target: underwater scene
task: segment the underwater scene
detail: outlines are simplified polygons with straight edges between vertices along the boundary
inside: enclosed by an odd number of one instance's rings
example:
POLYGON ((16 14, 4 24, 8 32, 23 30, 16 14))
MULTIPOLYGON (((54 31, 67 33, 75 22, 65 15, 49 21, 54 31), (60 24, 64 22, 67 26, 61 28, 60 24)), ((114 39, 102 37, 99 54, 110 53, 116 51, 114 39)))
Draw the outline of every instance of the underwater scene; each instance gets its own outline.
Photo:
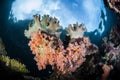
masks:
POLYGON ((4 0, 0 2, 0 80, 120 80, 120 0, 4 0))

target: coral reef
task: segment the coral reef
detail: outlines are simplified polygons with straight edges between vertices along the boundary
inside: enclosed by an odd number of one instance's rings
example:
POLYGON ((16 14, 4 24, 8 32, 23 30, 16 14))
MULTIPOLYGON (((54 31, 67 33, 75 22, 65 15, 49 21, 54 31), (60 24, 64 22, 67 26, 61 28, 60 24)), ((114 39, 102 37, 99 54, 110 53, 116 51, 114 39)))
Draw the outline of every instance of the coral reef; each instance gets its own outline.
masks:
POLYGON ((97 47, 93 45, 89 42, 89 39, 84 37, 85 38, 80 38, 73 40, 75 41, 70 42, 67 48, 65 49, 64 50, 64 46, 63 46, 61 41, 56 38, 58 37, 52 36, 51 35, 38 31, 40 32, 37 32, 33 34, 30 43, 29 41, 29 45, 31 49, 35 55, 35 59, 37 62, 38 67, 41 71, 41 69, 45 69, 48 64, 53 66, 53 69, 56 65, 57 67, 57 69, 62 72, 66 73, 70 72, 74 72, 85 60, 85 56, 88 55, 90 55, 90 53, 95 53, 97 49, 97 47), (89 50, 93 49, 92 50, 92 51, 89 50))
MULTIPOLYGON (((31 39, 29 43, 30 48, 32 52, 35 56, 34 58, 37 63, 38 68, 39 70, 46 69, 47 64, 48 65, 51 65, 53 70, 57 72, 58 75, 62 75, 62 74, 66 75, 67 74, 71 74, 71 73, 76 71, 77 67, 78 69, 86 59, 86 55, 90 55, 98 52, 98 47, 91 43, 90 42, 88 37, 83 37, 84 33, 86 30, 83 26, 83 24, 78 25, 78 23, 74 24, 72 28, 72 26, 70 26, 67 28, 66 29, 67 33, 66 36, 70 36, 70 41, 67 46, 67 47, 64 46, 62 40, 57 36, 59 35, 55 33, 62 33, 59 31, 60 27, 58 23, 60 22, 55 18, 49 17, 48 15, 44 15, 41 21, 39 18, 41 17, 36 15, 34 17, 34 22, 38 23, 36 24, 31 24, 35 26, 29 27, 29 29, 27 31, 31 37, 30 37, 31 39), (36 30, 32 31, 32 35, 31 32, 31 28, 37 27, 34 25, 37 25, 40 24, 44 27, 40 27, 39 29, 34 29, 36 30), (47 27, 45 29, 44 25, 45 26, 47 27), (30 30, 30 34, 29 32, 30 30)), ((26 31, 25 29, 25 33, 26 35, 26 31)))
POLYGON ((39 69, 45 69, 47 64, 49 64, 54 65, 55 57, 55 50, 53 49, 56 49, 58 45, 57 40, 56 42, 57 38, 56 37, 49 35, 48 36, 45 32, 41 32, 39 31, 35 33, 34 33, 32 37, 30 43, 29 41, 29 45, 31 49, 33 52, 34 55, 35 53, 35 60, 39 63, 37 64, 39 69))
POLYGON ((103 45, 105 55, 101 58, 102 61, 100 62, 103 62, 103 67, 102 68, 104 72, 102 76, 102 80, 106 80, 107 78, 111 78, 112 75, 112 78, 114 74, 115 77, 115 74, 119 72, 120 71, 113 72, 117 69, 116 68, 119 70, 118 66, 120 65, 120 50, 119 35, 119 30, 118 26, 116 26, 111 29, 111 30, 109 39, 105 38, 103 40, 104 44, 103 42, 103 45), (113 74, 111 75, 109 74, 113 74))
POLYGON ((112 43, 108 43, 108 45, 106 46, 105 51, 107 51, 104 57, 101 59, 105 61, 103 62, 103 67, 102 68, 104 72, 103 72, 103 74, 102 74, 102 80, 106 80, 108 77, 110 73, 114 68, 117 65, 119 64, 120 61, 120 54, 119 53, 120 53, 120 50, 119 50, 120 48, 119 48, 118 47, 116 48, 116 47, 113 47, 113 45, 111 45, 112 43), (106 50, 107 49, 107 50, 106 50))
MULTIPOLYGON (((61 64, 63 64, 65 69, 66 69, 64 70, 65 72, 69 73, 69 72, 74 72, 78 67, 80 67, 80 66, 86 59, 85 57, 86 55, 89 55, 93 53, 96 53, 97 52, 97 47, 91 44, 89 41, 89 39, 85 37, 76 39, 74 41, 73 40, 68 44, 68 47, 65 49, 65 52, 64 52, 64 57, 62 58, 62 57, 60 58, 58 57, 58 61, 60 61, 59 63, 56 64, 59 65, 58 67, 61 67, 62 65, 61 64), (95 48, 93 50, 92 52, 89 50, 91 46, 95 48), (64 61, 65 63, 61 63, 61 62, 64 62, 59 60, 65 59, 65 61, 64 61), (60 62, 61 64, 59 64, 60 62), (88 50, 89 50, 89 51, 88 50)), ((60 54, 61 55, 61 53, 60 54)), ((92 48, 91 48, 92 49, 92 48)), ((58 55, 57 55, 58 56, 58 55)))

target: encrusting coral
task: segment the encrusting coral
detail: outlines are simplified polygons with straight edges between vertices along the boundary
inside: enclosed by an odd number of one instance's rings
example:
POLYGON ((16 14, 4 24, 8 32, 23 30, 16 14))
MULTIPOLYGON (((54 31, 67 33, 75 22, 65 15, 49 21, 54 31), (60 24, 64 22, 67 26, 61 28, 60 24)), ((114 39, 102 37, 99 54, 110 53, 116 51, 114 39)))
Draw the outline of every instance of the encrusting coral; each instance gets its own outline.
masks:
POLYGON ((31 39, 29 43, 30 49, 31 49, 33 54, 35 55, 34 59, 36 60, 38 67, 39 70, 44 69, 45 69, 47 65, 51 65, 53 69, 57 70, 57 72, 64 74, 70 73, 75 71, 86 59, 85 56, 88 55, 93 54, 91 53, 96 53, 98 50, 97 46, 94 45, 90 43, 89 39, 87 37, 83 37, 84 33, 86 30, 81 23, 81 25, 78 25, 78 23, 74 24, 74 26, 72 27, 68 27, 67 30, 68 34, 71 38, 70 42, 68 43, 68 47, 65 48, 63 45, 63 43, 58 36, 59 35, 55 33, 59 33, 60 36, 59 28, 60 30, 59 22, 56 18, 52 18, 46 15, 40 22, 39 17, 40 16, 35 15, 34 18, 35 16, 34 22, 32 28, 36 27, 37 24, 41 28, 33 30, 31 35, 31 28, 28 29, 27 32, 25 30, 25 35, 26 33, 31 36, 31 39), (46 30, 42 28, 42 27, 47 26, 46 29, 46 30), (44 25, 41 27, 40 23, 41 24, 44 25), (30 34, 29 32, 30 30, 30 34))

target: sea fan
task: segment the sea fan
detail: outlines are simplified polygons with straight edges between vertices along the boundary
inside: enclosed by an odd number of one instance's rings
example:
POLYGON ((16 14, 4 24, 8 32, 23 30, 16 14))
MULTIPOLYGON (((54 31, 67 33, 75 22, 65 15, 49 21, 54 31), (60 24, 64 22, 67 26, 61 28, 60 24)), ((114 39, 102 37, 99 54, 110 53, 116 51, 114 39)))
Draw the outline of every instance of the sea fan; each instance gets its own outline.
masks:
POLYGON ((35 53, 35 58, 34 58, 37 62, 38 67, 41 71, 41 69, 45 69, 47 67, 45 66, 49 64, 53 66, 54 66, 55 62, 55 56, 56 58, 55 53, 55 52, 58 47, 57 38, 54 36, 48 34, 47 36, 47 33, 38 31, 39 32, 35 32, 32 37, 30 43, 29 41, 29 45, 31 49, 33 52, 34 55, 35 53))

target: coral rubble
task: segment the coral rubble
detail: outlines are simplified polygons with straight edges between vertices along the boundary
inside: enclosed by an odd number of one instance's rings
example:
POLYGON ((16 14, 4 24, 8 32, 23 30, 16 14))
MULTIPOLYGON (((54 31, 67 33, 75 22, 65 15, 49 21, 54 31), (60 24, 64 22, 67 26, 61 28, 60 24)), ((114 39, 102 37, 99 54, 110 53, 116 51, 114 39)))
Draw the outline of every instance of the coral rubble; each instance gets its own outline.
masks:
POLYGON ((71 40, 73 38, 76 38, 83 37, 84 33, 85 31, 86 33, 86 28, 82 27, 85 25, 81 24, 79 26, 77 22, 76 24, 73 24, 73 26, 70 24, 67 29, 67 33, 69 33, 66 35, 70 36, 71 40))
POLYGON ((119 47, 114 47, 110 46, 111 50, 110 48, 109 52, 107 52, 105 56, 106 62, 108 64, 114 65, 113 62, 118 61, 119 61, 120 53, 119 55, 120 51, 120 47, 118 46, 119 47))
POLYGON ((113 66, 113 62, 119 61, 120 59, 119 60, 120 52, 120 41, 119 43, 120 39, 120 32, 119 25, 115 25, 117 26, 114 26, 111 30, 108 41, 107 38, 105 38, 103 39, 104 43, 103 45, 104 49, 104 51, 106 54, 105 55, 106 60, 107 58, 107 63, 112 64, 113 66))
POLYGON ((103 41, 104 42, 103 45, 105 56, 101 58, 104 62, 103 68, 104 72, 103 77, 102 76, 103 80, 107 80, 106 79, 109 75, 110 79, 111 77, 112 76, 112 77, 115 76, 116 73, 119 73, 119 68, 118 67, 120 64, 120 45, 119 40, 120 40, 119 36, 120 34, 119 30, 119 26, 114 26, 111 30, 109 38, 110 39, 104 38, 103 41), (115 71, 117 67, 118 71, 115 71), (113 74, 111 75, 109 74, 113 74))

